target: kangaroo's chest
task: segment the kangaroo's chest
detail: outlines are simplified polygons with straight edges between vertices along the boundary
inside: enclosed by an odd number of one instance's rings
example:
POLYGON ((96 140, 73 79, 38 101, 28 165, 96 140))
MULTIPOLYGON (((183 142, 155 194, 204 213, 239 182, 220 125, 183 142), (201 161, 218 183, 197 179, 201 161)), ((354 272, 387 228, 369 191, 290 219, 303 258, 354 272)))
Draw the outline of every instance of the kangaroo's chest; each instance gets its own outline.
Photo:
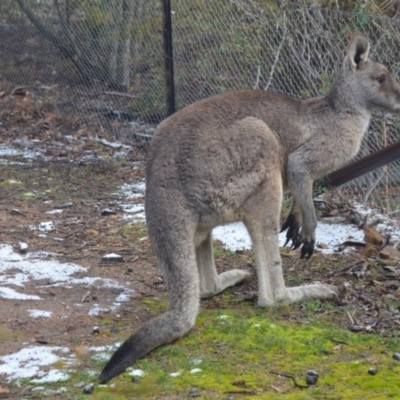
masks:
POLYGON ((308 152, 310 157, 314 162, 314 170, 312 174, 315 178, 323 174, 328 173, 339 168, 344 164, 351 160, 359 151, 362 141, 368 129, 370 121, 370 117, 360 118, 362 117, 341 121, 334 125, 328 126, 323 129, 323 134, 315 136, 315 141, 318 145, 313 144, 315 151, 308 152))

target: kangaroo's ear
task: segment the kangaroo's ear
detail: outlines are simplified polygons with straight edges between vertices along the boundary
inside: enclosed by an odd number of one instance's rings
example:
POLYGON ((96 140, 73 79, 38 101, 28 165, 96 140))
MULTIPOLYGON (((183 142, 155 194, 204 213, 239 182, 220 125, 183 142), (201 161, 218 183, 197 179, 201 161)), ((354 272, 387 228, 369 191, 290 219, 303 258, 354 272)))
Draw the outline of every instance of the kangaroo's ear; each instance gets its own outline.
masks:
POLYGON ((346 59, 350 63, 350 67, 353 69, 359 68, 361 62, 367 60, 370 48, 369 40, 367 36, 361 33, 355 33, 352 37, 348 46, 346 59))

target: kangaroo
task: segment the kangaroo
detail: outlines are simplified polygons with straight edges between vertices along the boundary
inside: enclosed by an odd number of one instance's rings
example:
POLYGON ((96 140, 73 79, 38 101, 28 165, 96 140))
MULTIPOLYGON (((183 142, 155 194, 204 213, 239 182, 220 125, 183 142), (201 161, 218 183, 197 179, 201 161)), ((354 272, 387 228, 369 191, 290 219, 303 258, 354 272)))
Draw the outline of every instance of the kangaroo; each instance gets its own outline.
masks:
POLYGON ((278 94, 257 90, 247 90, 225 93, 189 105, 160 123, 155 132, 149 150, 146 172, 147 188, 145 202, 145 210, 149 235, 164 275, 169 297, 167 312, 146 323, 119 347, 101 373, 100 382, 105 383, 152 350, 180 338, 194 326, 201 298, 208 298, 250 277, 251 271, 235 269, 218 274, 214 263, 211 231, 215 226, 242 220, 250 234, 256 259, 256 269, 258 281, 258 306, 271 307, 280 303, 291 303, 310 298, 329 299, 338 296, 338 287, 320 283, 294 287, 285 287, 278 241, 280 211, 283 193, 290 191, 294 199, 292 211, 283 226, 294 247, 301 247, 301 255, 310 257, 314 249, 316 220, 312 197, 312 184, 317 177, 342 165, 356 154, 370 121, 371 110, 378 109, 395 112, 400 110, 400 85, 383 65, 368 59, 370 44, 365 34, 357 33, 351 38, 345 58, 328 94, 324 96, 303 101, 278 94))

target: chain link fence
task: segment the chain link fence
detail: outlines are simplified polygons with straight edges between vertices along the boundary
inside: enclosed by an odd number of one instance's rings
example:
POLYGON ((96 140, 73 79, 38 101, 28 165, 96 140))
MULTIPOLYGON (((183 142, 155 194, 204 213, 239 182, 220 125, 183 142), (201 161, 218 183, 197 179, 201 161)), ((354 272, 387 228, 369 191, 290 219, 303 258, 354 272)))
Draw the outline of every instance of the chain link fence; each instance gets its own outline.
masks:
MULTIPOLYGON (((119 139, 131 140, 138 136, 150 138, 155 126, 166 114, 161 0, 3 0, 0 6, 0 84, 10 90, 26 86, 40 103, 40 107, 57 113, 71 115, 95 129, 119 139)), ((350 35, 355 31, 363 31, 371 40, 371 57, 387 64, 398 79, 400 66, 398 51, 400 47, 400 29, 399 20, 363 14, 351 13, 309 5, 282 1, 252 0, 172 0, 172 15, 176 104, 178 109, 197 100, 226 91, 247 88, 275 91, 304 99, 325 94, 329 88, 335 71, 342 62, 350 35)), ((366 202, 374 202, 387 211, 396 211, 400 203, 400 160, 353 181, 340 190, 366 202)), ((375 113, 369 133, 358 156, 362 157, 399 140, 399 117, 375 113)))

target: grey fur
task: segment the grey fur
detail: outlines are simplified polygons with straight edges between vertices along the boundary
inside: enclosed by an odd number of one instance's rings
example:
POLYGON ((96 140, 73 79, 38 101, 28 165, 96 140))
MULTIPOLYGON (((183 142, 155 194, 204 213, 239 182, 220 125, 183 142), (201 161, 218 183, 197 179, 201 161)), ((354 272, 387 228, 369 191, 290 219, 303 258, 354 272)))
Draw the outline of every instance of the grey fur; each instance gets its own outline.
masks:
POLYGON ((153 349, 180 338, 193 327, 198 312, 200 297, 210 297, 251 276, 249 271, 236 269, 218 275, 214 264, 211 233, 214 226, 243 220, 251 236, 257 263, 258 291, 258 305, 269 308, 279 303, 291 303, 310 298, 328 299, 338 295, 337 287, 320 283, 290 288, 285 287, 278 242, 279 220, 283 192, 291 191, 294 201, 292 212, 283 227, 288 230, 287 238, 293 242, 294 247, 302 246, 302 255, 312 255, 315 238, 316 219, 312 199, 312 185, 315 178, 340 166, 356 154, 369 124, 371 110, 378 109, 397 112, 400 108, 400 85, 390 74, 386 67, 369 59, 369 40, 362 34, 355 34, 350 42, 346 56, 329 93, 325 96, 304 101, 273 93, 248 90, 226 93, 194 103, 161 122, 157 128, 149 150, 147 169, 146 216, 149 234, 165 278, 169 295, 168 311, 145 324, 120 347, 103 370, 99 380, 106 382, 153 349))

